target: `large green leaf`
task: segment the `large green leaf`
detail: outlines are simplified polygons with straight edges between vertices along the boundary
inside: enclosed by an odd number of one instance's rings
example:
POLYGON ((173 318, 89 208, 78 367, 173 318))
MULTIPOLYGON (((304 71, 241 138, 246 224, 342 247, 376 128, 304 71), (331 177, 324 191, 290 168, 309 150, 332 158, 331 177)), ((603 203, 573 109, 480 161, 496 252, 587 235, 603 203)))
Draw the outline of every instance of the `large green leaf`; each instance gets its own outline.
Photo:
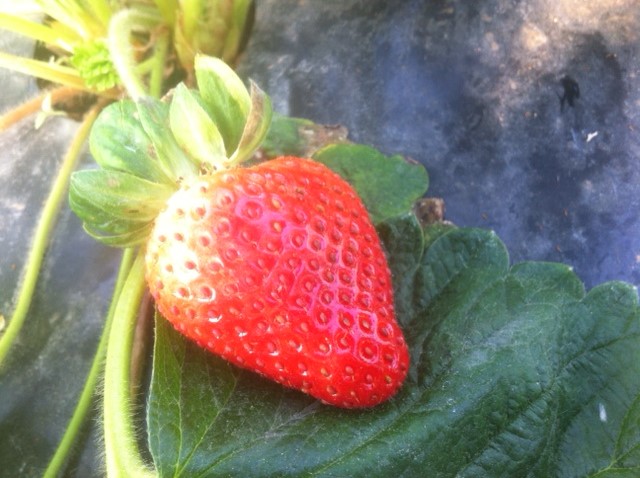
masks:
POLYGON ((274 157, 286 155, 300 156, 304 156, 307 148, 306 138, 301 133, 301 129, 307 127, 311 128, 317 125, 311 121, 306 119, 289 117, 274 113, 271 119, 271 123, 268 132, 260 147, 267 157, 274 157))
POLYGON ((386 156, 370 146, 351 144, 337 144, 328 146, 315 153, 313 157, 316 161, 322 162, 352 184, 367 207, 372 220, 376 224, 386 219, 400 214, 410 209, 414 202, 426 192, 428 184, 428 176, 424 167, 417 163, 410 163, 400 156, 386 156))
POLYGON ((410 214, 386 220, 380 227, 394 272, 398 314, 410 346, 412 365, 408 380, 398 395, 387 403, 367 411, 348 411, 322 405, 303 395, 271 383, 250 372, 238 370, 187 342, 159 317, 157 321, 154 366, 148 410, 148 427, 152 454, 161 476, 369 476, 489 477, 502 476, 638 476, 640 472, 640 312, 635 288, 623 283, 607 283, 585 294, 582 284, 567 266, 545 263, 525 263, 510 267, 505 247, 493 233, 475 229, 452 229, 425 247, 420 226, 410 214))

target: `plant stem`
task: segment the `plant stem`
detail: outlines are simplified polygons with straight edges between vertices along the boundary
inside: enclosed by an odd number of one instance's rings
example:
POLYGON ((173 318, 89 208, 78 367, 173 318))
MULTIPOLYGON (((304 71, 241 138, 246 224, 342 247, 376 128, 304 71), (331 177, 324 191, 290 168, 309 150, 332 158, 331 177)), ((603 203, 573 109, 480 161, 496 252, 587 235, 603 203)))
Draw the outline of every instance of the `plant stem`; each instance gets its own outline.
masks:
POLYGON ((17 122, 34 113, 40 109, 45 98, 50 94, 52 104, 72 97, 82 92, 72 87, 59 87, 48 91, 44 92, 7 112, 7 113, 0 117, 0 132, 5 130, 17 122))
POLYGON ((96 386, 104 364, 109 335, 115 312, 115 306, 124 285, 125 280, 131 268, 135 253, 134 249, 126 249, 123 254, 118 273, 111 302, 101 337, 88 375, 80 397, 69 424, 61 441, 42 478, 56 478, 64 465, 90 410, 96 386))
POLYGON ((145 464, 139 452, 132 415, 131 384, 131 356, 137 316, 145 289, 144 272, 144 255, 141 250, 135 259, 118 300, 109 337, 105 369, 104 408, 104 430, 107 472, 109 477, 124 477, 147 478, 157 477, 156 473, 145 464))
POLYGON ((153 63, 153 68, 151 72, 149 83, 149 92, 152 97, 159 98, 162 94, 163 81, 164 79, 165 64, 169 43, 169 37, 168 32, 165 32, 158 37, 154 46, 153 63))
POLYGON ((131 98, 136 101, 145 96, 146 92, 142 79, 135 72, 134 47, 131 41, 132 33, 139 30, 148 30, 158 25, 163 20, 157 11, 133 9, 120 10, 113 16, 109 27, 108 38, 108 46, 111 58, 121 80, 131 98))
POLYGON ((4 333, 0 338, 0 369, 10 348, 21 329, 28 313, 44 256, 60 205, 65 198, 70 175, 73 171, 82 151, 84 145, 94 121, 103 105, 101 102, 87 113, 76 134, 66 154, 47 200, 36 228, 33 241, 25 267, 22 283, 13 315, 4 333))

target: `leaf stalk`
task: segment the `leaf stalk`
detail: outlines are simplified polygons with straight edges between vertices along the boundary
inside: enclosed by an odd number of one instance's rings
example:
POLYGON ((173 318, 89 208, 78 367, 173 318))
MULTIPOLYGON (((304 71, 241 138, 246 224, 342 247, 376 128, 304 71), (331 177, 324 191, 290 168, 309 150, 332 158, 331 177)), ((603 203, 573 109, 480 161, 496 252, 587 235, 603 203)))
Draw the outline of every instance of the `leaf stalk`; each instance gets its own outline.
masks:
POLYGON ((126 9, 115 14, 110 23, 107 42, 111 58, 121 80, 131 98, 136 101, 147 95, 147 92, 141 77, 136 73, 136 62, 134 56, 134 49, 131 43, 131 37, 134 32, 141 30, 149 30, 161 23, 162 17, 155 11, 150 10, 126 9))
POLYGON ((158 475, 144 463, 139 451, 132 414, 131 379, 131 363, 133 343, 136 327, 136 321, 146 286, 144 278, 144 253, 140 250, 131 268, 117 302, 108 342, 105 370, 104 409, 104 431, 107 469, 108 477, 125 477, 148 478, 156 477, 158 475))
POLYGON ((30 307, 45 253, 61 203, 66 198, 68 182, 71 174, 74 170, 92 126, 104 103, 100 103, 90 110, 81 124, 63 160, 62 164, 46 202, 43 211, 36 228, 33 241, 23 274, 23 279, 14 312, 4 333, 0 338, 0 369, 11 346, 21 330, 27 316, 30 307))
POLYGON ((97 383, 103 369, 109 336, 117 302, 135 257, 135 250, 129 247, 123 253, 114 289, 113 297, 110 305, 102 334, 86 381, 74 412, 61 441, 42 478, 56 478, 59 474, 66 462, 79 433, 90 411, 97 383))

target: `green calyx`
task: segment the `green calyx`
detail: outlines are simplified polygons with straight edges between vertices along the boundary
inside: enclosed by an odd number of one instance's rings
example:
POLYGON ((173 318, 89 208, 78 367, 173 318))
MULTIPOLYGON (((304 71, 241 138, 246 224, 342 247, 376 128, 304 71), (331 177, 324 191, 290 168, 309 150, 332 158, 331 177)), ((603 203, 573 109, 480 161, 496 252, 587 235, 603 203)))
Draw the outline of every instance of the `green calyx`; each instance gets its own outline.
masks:
POLYGON ((198 90, 191 90, 182 84, 178 85, 164 102, 146 96, 136 102, 125 100, 113 104, 103 110, 93 127, 90 138, 90 150, 100 168, 75 172, 72 176, 69 195, 71 208, 82 221, 85 229, 92 237, 106 244, 121 247, 130 247, 144 242, 153 226, 155 218, 171 195, 184 183, 199 175, 235 167, 250 158, 266 136, 271 120, 271 103, 269 97, 252 82, 249 91, 235 72, 220 59, 199 55, 194 63, 198 90))

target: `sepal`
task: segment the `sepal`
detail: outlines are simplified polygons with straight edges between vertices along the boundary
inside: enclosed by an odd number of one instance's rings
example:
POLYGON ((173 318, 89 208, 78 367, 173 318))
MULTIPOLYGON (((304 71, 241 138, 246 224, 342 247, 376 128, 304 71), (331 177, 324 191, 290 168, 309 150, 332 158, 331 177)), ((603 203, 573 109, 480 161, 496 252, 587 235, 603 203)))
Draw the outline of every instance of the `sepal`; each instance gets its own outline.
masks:
POLYGON ((184 84, 179 84, 174 90, 169 113, 171 130, 181 148, 199 164, 213 170, 227 168, 228 161, 225 149, 225 143, 216 125, 209 115, 201 105, 195 94, 188 89, 184 84))
POLYGON ((229 164, 234 166, 243 162, 249 159, 264 140, 269 130, 272 116, 272 107, 270 99, 255 83, 251 82, 251 105, 238 146, 230 158, 229 164))
POLYGON ((77 172, 73 175, 69 194, 71 207, 83 222, 84 229, 92 236, 105 244, 126 247, 144 242, 157 215, 180 185, 202 174, 233 167, 250 158, 266 136, 270 126, 272 111, 270 98, 253 83, 249 92, 243 82, 231 68, 217 58, 199 56, 195 65, 199 91, 192 91, 182 84, 162 101, 146 96, 135 102, 121 101, 105 109, 96 122, 90 139, 91 151, 101 169, 77 172))
POLYGON ((132 232, 139 231, 153 224, 154 219, 164 206, 174 190, 169 186, 151 182, 128 173, 101 169, 80 171, 72 174, 69 195, 70 207, 83 222, 86 230, 94 237, 102 242, 121 247, 128 247, 131 242, 130 236, 132 232), (113 239, 107 241, 102 238, 116 238, 120 236, 127 236, 126 242, 113 239))
POLYGON ((225 142, 227 155, 231 155, 238 147, 252 103, 250 95, 241 79, 228 65, 218 58, 203 56, 197 56, 195 60, 195 69, 199 92, 207 107, 211 118, 217 126, 225 142))
POLYGON ((99 166, 104 169, 126 172, 138 177, 154 182, 170 184, 172 180, 163 170, 154 151, 154 146, 138 119, 138 110, 136 104, 129 100, 123 100, 108 106, 101 112, 92 127, 89 143, 92 155, 99 166))
POLYGON ((196 176, 199 172, 199 168, 195 159, 189 157, 180 146, 171 132, 170 123, 170 107, 167 103, 147 97, 136 102, 139 121, 154 147, 150 154, 155 154, 164 172, 177 183, 184 179, 196 176))
POLYGON ((119 234, 115 233, 110 234, 98 229, 92 227, 85 223, 83 227, 86 233, 99 242, 108 246, 125 248, 134 247, 145 243, 151 232, 153 227, 153 223, 148 223, 142 226, 138 229, 133 229, 119 234))

